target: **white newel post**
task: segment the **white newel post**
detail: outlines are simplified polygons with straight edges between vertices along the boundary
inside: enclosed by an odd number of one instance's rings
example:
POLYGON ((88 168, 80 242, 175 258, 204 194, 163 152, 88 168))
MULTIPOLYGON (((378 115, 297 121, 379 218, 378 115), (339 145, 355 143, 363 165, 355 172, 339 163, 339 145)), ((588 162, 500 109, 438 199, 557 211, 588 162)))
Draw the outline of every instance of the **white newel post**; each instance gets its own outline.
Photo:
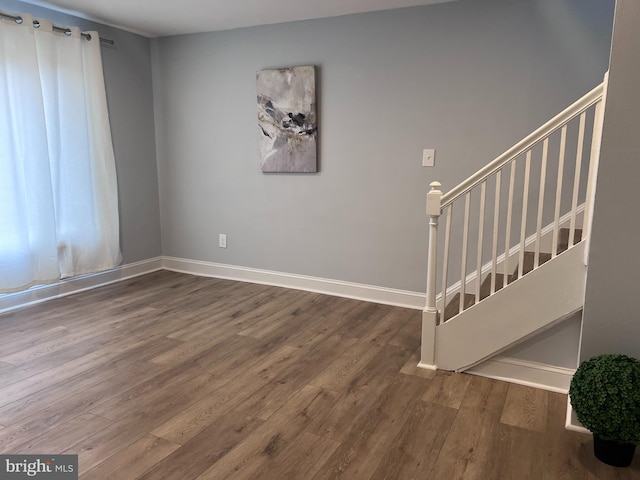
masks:
POLYGON ((436 307, 436 283, 437 261, 437 242, 438 220, 441 213, 441 205, 442 191, 440 190, 441 184, 435 181, 430 184, 431 189, 427 195, 426 208, 427 215, 429 216, 429 239, 427 281, 426 294, 426 305, 422 317, 422 338, 420 368, 426 368, 435 369, 435 337, 436 327, 438 323, 438 311, 436 307))

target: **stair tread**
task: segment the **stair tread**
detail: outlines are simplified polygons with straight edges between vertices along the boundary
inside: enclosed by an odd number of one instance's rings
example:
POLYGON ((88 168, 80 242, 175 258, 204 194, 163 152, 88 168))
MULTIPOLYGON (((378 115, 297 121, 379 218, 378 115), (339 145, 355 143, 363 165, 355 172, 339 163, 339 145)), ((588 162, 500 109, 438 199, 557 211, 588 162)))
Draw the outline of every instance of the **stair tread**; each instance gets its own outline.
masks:
MULTIPOLYGON (((491 293, 492 275, 490 272, 483 281, 481 285, 480 292, 480 298, 481 300, 488 297, 491 293)), ((495 289, 496 292, 503 288, 504 274, 498 273, 496 274, 495 289)), ((507 283, 513 282, 512 276, 509 276, 507 283)))
MULTIPOLYGON (((569 248, 569 244, 570 228, 562 228, 559 230, 558 241, 558 253, 561 253, 565 251, 569 248)), ((582 229, 577 229, 577 227, 574 231, 574 238, 573 245, 579 243, 582 239, 582 229)))
MULTIPOLYGON (((530 272, 534 269, 535 259, 535 252, 527 251, 524 252, 523 269, 523 275, 524 275, 530 272)), ((552 255, 549 253, 539 252, 539 266, 550 260, 552 255)), ((512 281, 519 278, 519 273, 520 269, 518 264, 512 276, 512 281)))
MULTIPOLYGON (((453 297, 447 304, 444 311, 444 321, 446 321, 460 313, 460 294, 458 291, 453 297)), ((475 303, 475 295, 473 294, 465 293, 464 304, 463 309, 467 309, 475 303)))

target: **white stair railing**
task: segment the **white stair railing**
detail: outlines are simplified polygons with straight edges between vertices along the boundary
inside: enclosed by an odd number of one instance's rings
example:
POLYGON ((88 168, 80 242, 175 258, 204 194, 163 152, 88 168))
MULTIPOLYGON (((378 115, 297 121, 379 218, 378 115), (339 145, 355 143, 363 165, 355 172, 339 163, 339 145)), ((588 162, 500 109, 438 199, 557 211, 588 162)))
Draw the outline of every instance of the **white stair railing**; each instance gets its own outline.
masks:
POLYGON ((575 243, 575 232, 582 220, 582 239, 588 239, 599 153, 607 78, 606 74, 604 82, 447 193, 441 193, 439 182, 433 182, 427 197, 427 214, 429 218, 429 239, 426 305, 423 315, 423 337, 421 367, 434 366, 433 341, 437 325, 450 319, 453 315, 444 316, 449 297, 458 293, 457 312, 469 308, 470 295, 474 296, 473 305, 502 288, 525 273, 525 249, 533 252, 533 265, 527 269, 540 267, 543 252, 557 257, 560 229, 566 225, 569 230, 567 249, 575 243), (582 167, 588 140, 591 144, 587 168, 582 167), (439 218, 445 215, 444 233, 438 230, 439 218), (439 275, 441 290, 438 298, 436 284, 439 275), (483 288, 488 274, 491 280, 483 288))

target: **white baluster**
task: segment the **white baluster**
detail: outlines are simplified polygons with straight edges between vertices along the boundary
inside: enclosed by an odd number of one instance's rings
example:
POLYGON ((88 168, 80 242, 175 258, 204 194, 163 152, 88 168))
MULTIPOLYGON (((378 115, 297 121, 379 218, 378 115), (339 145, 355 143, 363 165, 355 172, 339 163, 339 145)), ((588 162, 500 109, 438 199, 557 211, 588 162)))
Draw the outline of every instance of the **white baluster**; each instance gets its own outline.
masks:
POLYGON ((485 212, 486 190, 486 181, 481 183, 481 192, 479 217, 478 243, 476 269, 476 288, 475 303, 480 302, 480 294, 482 279, 482 251, 483 245, 484 223, 485 212))
POLYGON ((447 321, 444 317, 444 313, 447 303, 447 294, 448 272, 449 251, 450 243, 451 221, 452 217, 453 205, 452 203, 447 210, 444 245, 444 255, 443 260, 441 302, 442 321, 447 321))
POLYGON ((465 196, 465 208, 463 228, 463 242, 462 249, 461 272, 461 281, 459 305, 459 312, 461 313, 464 309, 464 303, 466 292, 466 269, 468 245, 468 230, 470 207, 470 197, 471 193, 467 192, 465 196))
POLYGON ((535 256, 534 261, 534 268, 539 267, 540 248, 543 212, 544 206, 544 197, 546 178, 546 174, 548 151, 548 145, 549 141, 547 137, 543 143, 542 163, 541 166, 540 181, 538 205, 538 213, 536 231, 535 256))
POLYGON ((511 229, 513 205, 514 183, 515 183, 516 165, 517 160, 514 160, 511 164, 510 176, 509 191, 507 210, 506 228, 505 239, 504 275, 503 280, 503 286, 507 285, 510 274, 509 268, 510 252, 511 229))
POLYGON ((496 175, 495 192, 494 211, 493 234, 492 259, 491 278, 491 289, 490 294, 493 295, 496 290, 497 262, 498 237, 499 233, 499 220, 500 204, 501 182, 502 170, 499 170, 496 175))
POLYGON ((561 202, 564 166, 566 143, 567 125, 562 126, 561 135, 557 179, 556 200, 555 208, 552 246, 552 257, 557 256, 557 249, 559 230, 559 222, 561 202))
POLYGON ((522 213, 520 241, 519 264, 519 278, 523 276, 524 272, 524 257, 525 249, 526 227, 526 221, 528 204, 530 171, 531 155, 531 150, 529 150, 526 155, 525 166, 525 173, 523 191, 522 213))
POLYGON ((580 117, 579 131, 576 158, 575 172, 573 190, 570 224, 568 244, 568 248, 570 248, 574 245, 574 241, 576 224, 576 218, 578 199, 580 178, 582 162, 585 128, 586 116, 586 112, 583 112, 580 117))

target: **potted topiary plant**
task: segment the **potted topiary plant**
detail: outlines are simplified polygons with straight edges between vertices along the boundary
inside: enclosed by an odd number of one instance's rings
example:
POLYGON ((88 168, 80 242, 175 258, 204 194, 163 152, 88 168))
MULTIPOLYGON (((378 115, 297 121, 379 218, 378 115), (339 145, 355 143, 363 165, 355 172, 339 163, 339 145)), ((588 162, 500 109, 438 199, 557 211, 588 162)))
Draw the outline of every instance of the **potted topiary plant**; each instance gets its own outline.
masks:
POLYGON ((605 354, 591 358, 580 365, 571 381, 569 394, 572 407, 581 423, 594 434, 594 453, 598 459, 610 465, 622 467, 631 465, 636 446, 640 443, 640 361, 625 355, 615 354, 605 354))

